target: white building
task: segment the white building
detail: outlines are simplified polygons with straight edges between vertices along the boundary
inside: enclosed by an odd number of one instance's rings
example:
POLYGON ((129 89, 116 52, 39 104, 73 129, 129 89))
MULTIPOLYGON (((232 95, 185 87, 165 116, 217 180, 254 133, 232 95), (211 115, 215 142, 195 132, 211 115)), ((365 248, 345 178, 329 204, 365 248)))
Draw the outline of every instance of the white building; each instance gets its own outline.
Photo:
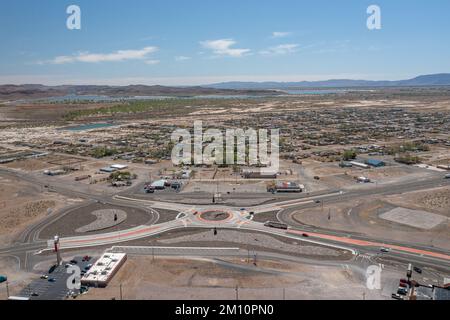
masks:
POLYGON ((104 253, 81 279, 81 284, 98 287, 106 287, 107 285, 127 259, 127 255, 124 253, 104 253))

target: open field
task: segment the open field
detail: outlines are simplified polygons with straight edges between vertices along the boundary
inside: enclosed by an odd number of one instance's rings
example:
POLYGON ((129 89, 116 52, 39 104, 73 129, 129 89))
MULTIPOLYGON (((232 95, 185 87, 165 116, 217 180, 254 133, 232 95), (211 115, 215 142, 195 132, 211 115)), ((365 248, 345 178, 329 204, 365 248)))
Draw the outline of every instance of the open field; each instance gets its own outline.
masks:
POLYGON ((315 208, 300 210, 293 215, 294 220, 307 225, 319 226, 327 229, 342 230, 351 233, 369 235, 375 237, 414 244, 424 244, 442 248, 446 250, 450 249, 450 235, 448 231, 450 226, 449 213, 448 209, 436 210, 448 199, 442 195, 447 193, 448 187, 439 190, 426 192, 419 197, 414 193, 407 193, 400 196, 396 195, 380 199, 374 196, 370 196, 349 202, 345 202, 329 205, 319 206, 315 208), (438 219, 425 220, 425 216, 420 215, 414 227, 412 217, 408 218, 406 225, 403 221, 393 219, 389 221, 384 219, 382 215, 394 210, 398 210, 401 208, 431 212, 431 216, 435 214, 438 219), (426 206, 432 202, 435 206, 426 206), (423 220, 424 225, 418 222, 423 220), (432 224, 427 225, 427 221, 432 224))
POLYGON ((28 226, 38 221, 44 217, 72 203, 76 203, 77 199, 73 199, 54 193, 48 192, 39 187, 10 176, 2 176, 0 179, 0 219, 2 222, 0 225, 0 244, 5 245, 11 241, 21 231, 28 226))
MULTIPOLYGON (((170 259, 157 257, 154 261, 151 257, 131 257, 106 289, 92 289, 80 299, 98 299, 102 300, 114 298, 119 299, 119 286, 122 285, 123 299, 186 299, 191 300, 214 299, 235 299, 235 287, 239 288, 239 299, 255 299, 259 300, 270 299, 283 300, 283 289, 285 299, 361 299, 364 291, 368 299, 384 299, 388 298, 382 290, 370 291, 366 289, 362 276, 355 271, 347 270, 337 267, 314 266, 285 262, 266 261, 262 260, 258 261, 256 266, 249 264, 244 260, 231 259, 222 259, 218 261, 203 259, 186 260, 179 258, 170 259)), ((394 275, 388 274, 383 284, 384 288, 392 286, 394 275)))

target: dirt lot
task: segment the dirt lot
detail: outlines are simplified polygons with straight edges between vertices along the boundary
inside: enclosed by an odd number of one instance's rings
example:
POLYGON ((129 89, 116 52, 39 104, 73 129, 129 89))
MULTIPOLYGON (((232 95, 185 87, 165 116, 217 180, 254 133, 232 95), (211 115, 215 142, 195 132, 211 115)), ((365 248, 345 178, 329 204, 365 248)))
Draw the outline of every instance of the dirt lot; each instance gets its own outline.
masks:
MULTIPOLYGON (((28 273, 19 271, 19 267, 18 262, 15 258, 11 257, 0 257, 0 274, 8 276, 9 294, 11 295, 15 295, 19 293, 30 281, 36 277, 36 275, 32 273, 28 273)), ((0 286, 0 300, 6 300, 7 298, 6 286, 3 282, 0 286)))
POLYGON ((0 218, 2 222, 0 225, 0 245, 7 245, 14 237, 18 233, 27 226, 32 224, 44 217, 49 213, 59 209, 76 199, 69 199, 55 193, 43 192, 40 187, 31 184, 15 178, 11 176, 2 175, 0 178, 0 218))
POLYGON ((283 287, 286 299, 361 299, 364 291, 367 299, 381 299, 385 298, 380 290, 370 291, 365 288, 361 275, 354 271, 332 266, 311 266, 302 264, 268 261, 259 261, 257 268, 243 260, 232 259, 222 263, 204 259, 188 260, 177 258, 156 258, 153 262, 151 257, 141 257, 131 256, 106 289, 91 289, 87 294, 78 298, 86 300, 120 299, 120 285, 122 285, 123 299, 190 299, 235 299, 236 292, 234 288, 239 287, 239 299, 283 299, 283 287))
POLYGON ((407 205, 413 208, 422 209, 428 209, 445 216, 450 217, 450 187, 445 187, 443 188, 438 188, 426 191, 414 192, 407 193, 400 196, 392 196, 388 198, 390 203, 401 205, 407 205))
MULTIPOLYGON (((328 205, 325 203, 324 208, 319 207, 297 211, 293 216, 294 220, 303 224, 317 226, 328 229, 340 230, 362 235, 374 237, 380 239, 392 240, 414 244, 422 244, 428 246, 433 246, 446 249, 450 249, 450 236, 448 232, 450 225, 449 221, 441 223, 437 226, 428 230, 413 227, 382 219, 378 216, 397 207, 401 207, 418 210, 422 210, 433 213, 444 215, 445 209, 439 210, 434 209, 425 203, 441 203, 442 196, 438 193, 436 197, 429 194, 423 195, 423 199, 408 193, 401 196, 391 196, 381 199, 374 196, 361 198, 357 200, 349 201, 341 203, 336 203, 328 205), (328 220, 328 214, 330 214, 330 220, 328 220)), ((447 209, 446 215, 450 214, 447 209)), ((444 190, 442 194, 446 194, 444 190)))

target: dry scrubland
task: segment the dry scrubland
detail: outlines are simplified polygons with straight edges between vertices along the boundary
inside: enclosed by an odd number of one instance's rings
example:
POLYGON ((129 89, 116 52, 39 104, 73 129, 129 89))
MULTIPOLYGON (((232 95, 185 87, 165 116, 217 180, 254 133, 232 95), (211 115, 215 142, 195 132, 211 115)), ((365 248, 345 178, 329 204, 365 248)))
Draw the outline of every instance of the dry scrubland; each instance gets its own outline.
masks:
POLYGON ((48 214, 65 206, 70 203, 69 199, 55 193, 43 192, 40 187, 34 185, 12 177, 4 176, 0 178, 0 242, 2 246, 13 240, 14 236, 28 226, 40 220, 48 214))
POLYGON ((156 258, 153 262, 152 257, 130 257, 106 289, 92 289, 86 294, 79 298, 84 300, 89 299, 100 300, 116 298, 120 299, 120 285, 122 285, 123 299, 186 299, 191 300, 214 299, 235 299, 235 289, 238 285, 240 299, 282 299, 284 287, 286 299, 361 299, 362 293, 366 291, 366 297, 372 299, 384 299, 380 291, 367 291, 361 277, 355 272, 336 267, 326 267, 312 266, 295 263, 266 261, 259 261, 257 268, 243 260, 228 260, 229 264, 223 265, 206 260, 193 260, 156 258))

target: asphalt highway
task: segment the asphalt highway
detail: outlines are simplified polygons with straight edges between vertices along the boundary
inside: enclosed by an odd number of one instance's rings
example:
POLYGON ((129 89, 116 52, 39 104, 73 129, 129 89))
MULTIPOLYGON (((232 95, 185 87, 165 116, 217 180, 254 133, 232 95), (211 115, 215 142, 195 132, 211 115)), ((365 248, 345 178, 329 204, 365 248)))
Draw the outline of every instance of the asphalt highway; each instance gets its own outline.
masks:
MULTIPOLYGON (((150 223, 123 231, 78 237, 62 238, 61 242, 62 248, 83 248, 108 245, 146 237, 172 230, 194 227, 210 228, 214 227, 257 231, 318 244, 352 251, 356 255, 367 254, 372 257, 386 260, 409 261, 428 266, 446 270, 450 270, 450 253, 446 251, 421 245, 414 245, 370 238, 366 236, 334 230, 327 230, 300 224, 292 219, 291 213, 296 210, 317 206, 317 201, 325 201, 326 203, 341 202, 369 195, 390 195, 442 186, 450 184, 450 180, 444 180, 441 174, 436 174, 424 179, 400 182, 393 184, 363 185, 359 188, 344 190, 334 190, 327 193, 322 192, 300 195, 289 195, 275 202, 244 208, 237 208, 220 205, 196 206, 171 202, 136 199, 125 193, 114 196, 102 193, 86 192, 75 190, 66 184, 53 179, 47 179, 17 171, 4 169, 0 169, 0 173, 9 174, 21 179, 37 184, 61 194, 78 197, 90 201, 150 210, 155 210, 154 218, 150 223), (262 224, 252 221, 248 213, 252 211, 257 213, 272 211, 279 211, 278 216, 279 220, 289 225, 289 231, 266 227, 262 224), (200 220, 196 214, 199 210, 226 210, 232 213, 232 218, 224 222, 207 222, 200 220), (184 213, 181 218, 160 224, 154 224, 158 219, 157 208, 174 210, 184 213), (389 252, 381 254, 380 247, 390 248, 389 252), (304 233, 308 233, 308 237, 304 237, 304 233)), ((47 216, 38 223, 27 228, 21 233, 14 244, 0 249, 0 255, 14 256, 20 259, 22 267, 28 269, 32 266, 31 257, 38 252, 51 249, 51 244, 44 240, 39 239, 39 232, 54 221, 80 205, 76 204, 47 216)), ((235 198, 250 196, 234 194, 235 198)))

